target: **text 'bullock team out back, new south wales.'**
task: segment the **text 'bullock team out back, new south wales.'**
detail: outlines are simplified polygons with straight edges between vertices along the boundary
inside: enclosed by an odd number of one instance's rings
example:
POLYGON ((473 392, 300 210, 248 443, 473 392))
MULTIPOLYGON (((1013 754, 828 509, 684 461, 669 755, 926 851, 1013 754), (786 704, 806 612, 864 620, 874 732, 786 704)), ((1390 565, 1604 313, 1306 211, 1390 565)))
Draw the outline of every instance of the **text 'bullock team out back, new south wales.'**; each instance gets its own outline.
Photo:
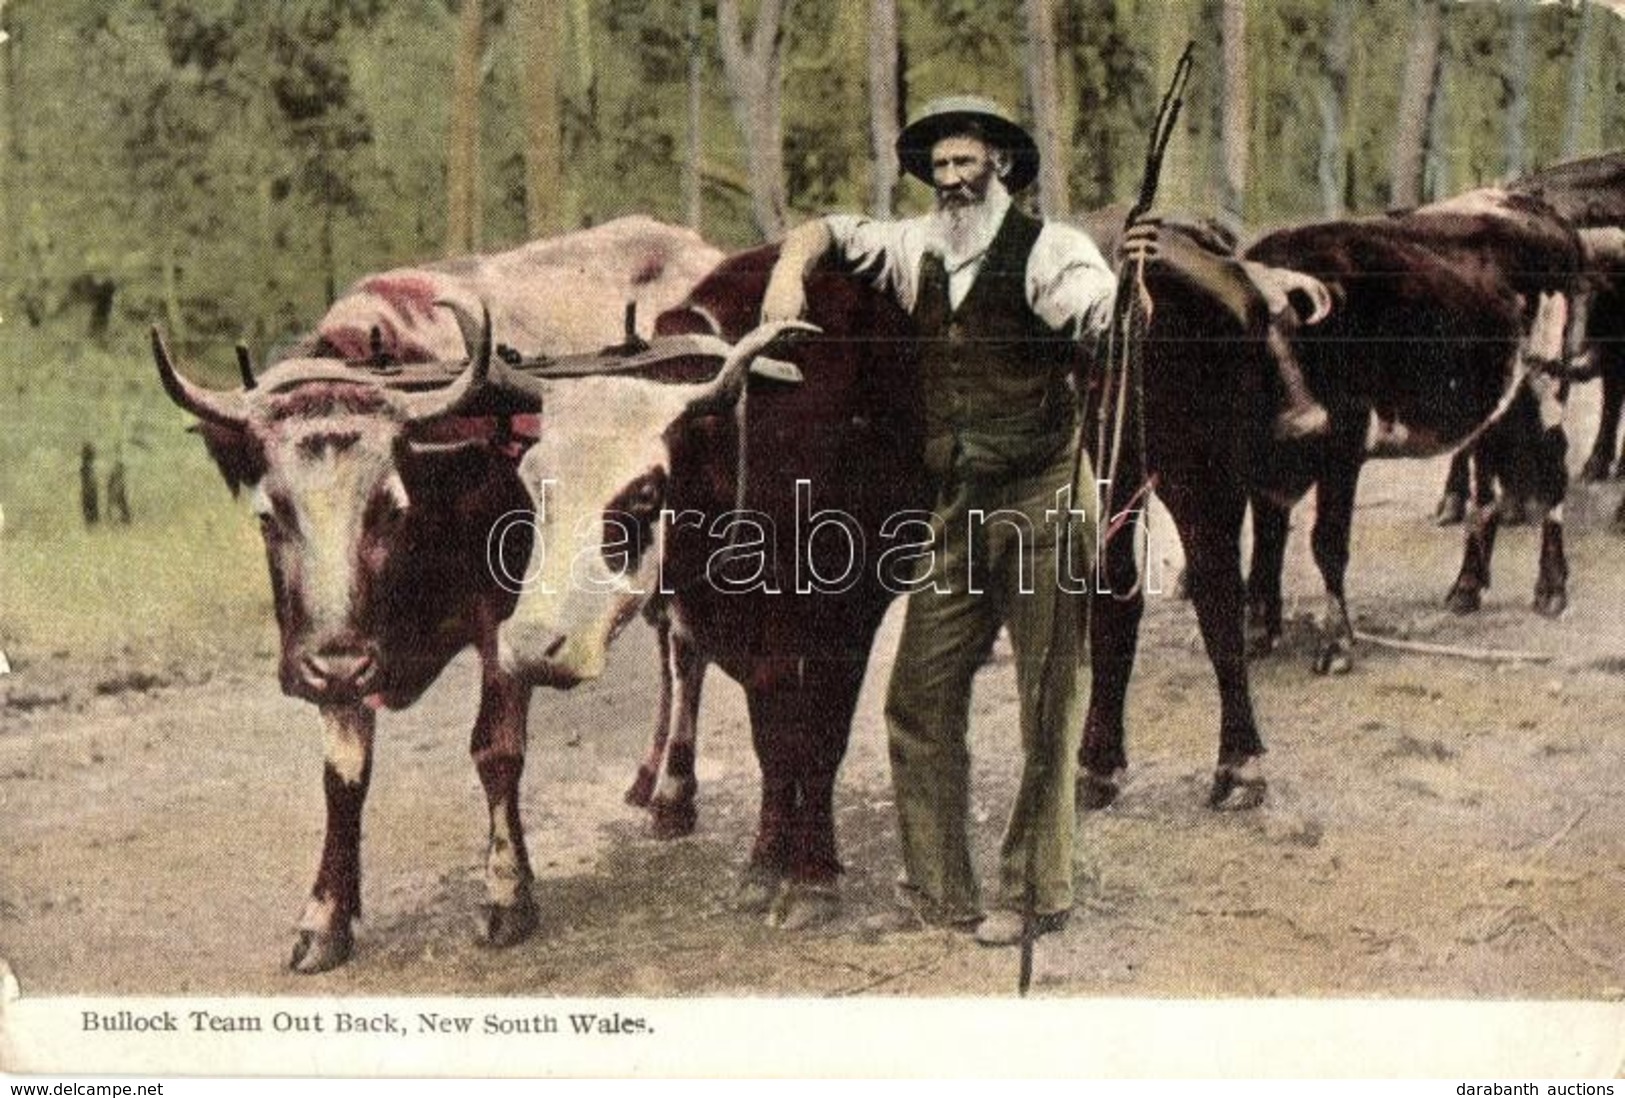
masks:
POLYGON ((218 391, 191 381, 156 328, 151 341, 164 390, 191 415, 231 491, 246 493, 261 524, 280 636, 280 688, 316 707, 325 736, 326 835, 291 957, 295 971, 321 973, 351 959, 361 907, 361 827, 379 710, 410 707, 465 648, 481 661, 471 751, 490 815, 481 939, 494 947, 521 943, 542 921, 519 805, 533 690, 586 685, 606 673, 610 645, 635 618, 653 625, 661 664, 654 737, 627 794, 665 839, 694 831, 700 688, 713 663, 744 689, 761 784, 755 838, 732 894, 733 910, 791 932, 829 924, 840 907, 835 787, 877 630, 896 595, 908 601, 884 704, 901 870, 892 898, 862 920, 867 933, 957 927, 985 946, 1025 945, 1065 926, 1074 907, 1078 820, 1123 795, 1126 702, 1144 603, 1145 516, 1153 494, 1170 513, 1185 555, 1182 578, 1218 685, 1218 748, 1206 802, 1216 811, 1254 810, 1269 798, 1246 662, 1281 640, 1288 514, 1314 488, 1313 557, 1326 589, 1312 660, 1322 673, 1349 669, 1355 637, 1345 593, 1358 476, 1368 459, 1460 453, 1480 486, 1448 606, 1463 614, 1479 608, 1502 511, 1483 490, 1494 483, 1542 508, 1533 611, 1555 617, 1566 608, 1564 396, 1575 379, 1604 379, 1604 423, 1585 474, 1607 475, 1625 382, 1625 152, 1584 159, 1404 211, 1284 228, 1244 243, 1218 220, 1113 207, 1075 222, 1036 219, 1023 202, 1041 164, 1033 138, 1000 104, 970 95, 932 100, 897 138, 899 164, 933 196, 928 213, 895 221, 837 214, 805 222, 780 243, 725 257, 690 231, 631 216, 508 251, 364 277, 283 357, 260 368, 241 354, 241 388, 218 391), (971 682, 1006 631, 1019 700, 999 743, 1020 765, 992 880, 979 882, 972 855, 971 682), (1243 523, 1251 512, 1251 566, 1243 576, 1243 523))

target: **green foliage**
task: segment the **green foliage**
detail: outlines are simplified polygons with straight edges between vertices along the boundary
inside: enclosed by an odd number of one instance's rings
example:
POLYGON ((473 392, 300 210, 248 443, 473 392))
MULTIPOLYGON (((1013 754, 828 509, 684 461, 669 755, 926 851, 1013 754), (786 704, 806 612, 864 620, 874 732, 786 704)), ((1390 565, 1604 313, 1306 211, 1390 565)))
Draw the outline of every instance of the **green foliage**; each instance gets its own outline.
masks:
MULTIPOLYGON (((0 284, 0 313, 106 340, 156 319, 180 329, 188 345, 217 356, 244 335, 262 352, 308 327, 335 291, 366 272, 434 256, 443 240, 448 106, 457 5, 449 0, 9 0, 6 81, 8 264, 0 284)), ((637 211, 674 221, 682 216, 688 50, 684 0, 566 0, 570 26, 562 88, 567 210, 582 225, 637 211)), ((1189 30, 1199 48, 1169 200, 1211 210, 1217 161, 1218 53, 1210 27, 1217 0, 1056 0, 1074 205, 1083 208, 1132 197, 1173 42, 1189 30)), ((786 163, 791 202, 800 215, 863 205, 869 172, 863 0, 802 0, 786 23, 786 163)), ((1248 214, 1255 225, 1319 216, 1320 105, 1334 0, 1270 0, 1250 7, 1252 142, 1248 214)), ((1504 175, 1508 92, 1506 4, 1448 4, 1429 186, 1437 193, 1490 182, 1504 175)), ((906 111, 939 94, 969 90, 1025 110, 1021 0, 901 0, 906 111)), ((1399 68, 1412 21, 1411 0, 1385 0, 1357 6, 1342 135, 1351 208, 1370 212, 1387 205, 1399 68)), ((525 237, 518 5, 486 0, 490 25, 482 88, 482 182, 486 248, 510 246, 525 237)), ((729 115, 716 48, 714 4, 704 9, 704 232, 726 247, 753 243, 741 140, 729 115)), ((1579 14, 1571 5, 1544 5, 1534 12, 1528 81, 1534 112, 1526 143, 1536 164, 1557 158, 1579 14)), ((1625 145, 1625 20, 1602 14, 1590 48, 1591 91, 1579 129, 1588 150, 1625 145)), ((923 189, 904 187, 904 208, 921 208, 923 189)))
MULTIPOLYGON (((116 647, 159 629, 195 636, 200 653, 228 644, 269 647, 268 599, 257 538, 154 380, 141 335, 154 320, 178 330, 194 371, 220 386, 233 379, 230 343, 249 336, 260 354, 310 326, 334 292, 363 274, 436 256, 444 239, 447 140, 457 0, 6 0, 0 70, 0 212, 7 218, 0 283, 0 494, 7 525, 0 546, 0 642, 15 654, 87 636, 116 647), (80 446, 125 456, 138 523, 130 530, 83 530, 75 497, 80 446)), ((1168 165, 1165 204, 1214 209, 1219 79, 1214 0, 1054 0, 1070 131, 1072 200, 1079 209, 1134 197, 1152 117, 1180 46, 1195 36, 1198 66, 1168 165)), ((688 55, 686 0, 566 0, 570 27, 561 86, 567 210, 583 225, 638 211, 672 222, 682 218, 688 55)), ((869 168, 863 0, 799 0, 786 27, 786 161, 791 203, 799 215, 865 206, 869 168)), ((1254 226, 1320 217, 1319 150, 1334 0, 1264 0, 1249 6, 1251 166, 1247 212, 1254 226)), ((1503 177, 1509 88, 1506 4, 1447 4, 1441 82, 1429 167, 1431 194, 1455 192, 1503 177)), ((1021 0, 900 0, 905 112, 942 93, 978 92, 1025 111, 1021 0)), ((1379 0, 1355 6, 1342 134, 1350 209, 1372 213, 1388 203, 1395 111, 1413 0, 1379 0)), ((488 0, 481 131, 485 247, 509 247, 525 237, 518 16, 525 6, 488 0)), ((702 16, 705 236, 727 248, 755 244, 742 149, 723 86, 711 0, 702 16)), ((1526 144, 1536 165, 1558 158, 1580 14, 1571 5, 1543 5, 1533 13, 1528 81, 1533 110, 1526 144)), ((1625 19, 1600 14, 1590 44, 1581 152, 1625 147, 1625 19)), ((922 209, 926 189, 910 183, 900 190, 905 209, 922 209)))

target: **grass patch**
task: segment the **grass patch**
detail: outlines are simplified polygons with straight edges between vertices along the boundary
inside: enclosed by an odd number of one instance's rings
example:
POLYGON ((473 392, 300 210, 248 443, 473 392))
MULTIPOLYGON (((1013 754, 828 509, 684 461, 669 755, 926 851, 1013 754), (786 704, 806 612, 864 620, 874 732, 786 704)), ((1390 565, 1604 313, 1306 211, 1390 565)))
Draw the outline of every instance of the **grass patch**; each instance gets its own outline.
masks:
POLYGON ((196 436, 187 433, 188 418, 163 393, 148 355, 132 337, 129 347, 106 350, 59 344, 8 325, 0 330, 0 502, 6 521, 0 536, 0 641, 17 671, 42 658, 81 658, 131 664, 238 661, 275 648, 275 632, 264 560, 257 531, 241 502, 232 499, 196 436), (133 523, 84 525, 80 505, 80 451, 87 441, 96 448, 98 482, 102 490, 115 456, 126 464, 133 523))

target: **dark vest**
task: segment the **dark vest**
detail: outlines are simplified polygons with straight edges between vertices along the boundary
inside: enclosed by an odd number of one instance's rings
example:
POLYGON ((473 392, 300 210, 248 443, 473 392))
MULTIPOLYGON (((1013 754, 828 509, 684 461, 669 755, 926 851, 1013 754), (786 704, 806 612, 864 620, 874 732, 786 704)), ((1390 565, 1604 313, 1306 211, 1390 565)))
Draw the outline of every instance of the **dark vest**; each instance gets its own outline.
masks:
POLYGON ((940 257, 928 253, 922 260, 914 318, 921 342, 920 355, 927 419, 926 464, 938 477, 953 472, 969 477, 1003 478, 1041 471, 1071 439, 1074 398, 1066 380, 1078 350, 1069 333, 1054 331, 1030 309, 1025 289, 1027 264, 1042 223, 1011 207, 987 252, 969 291, 957 309, 950 308, 946 272, 940 257))

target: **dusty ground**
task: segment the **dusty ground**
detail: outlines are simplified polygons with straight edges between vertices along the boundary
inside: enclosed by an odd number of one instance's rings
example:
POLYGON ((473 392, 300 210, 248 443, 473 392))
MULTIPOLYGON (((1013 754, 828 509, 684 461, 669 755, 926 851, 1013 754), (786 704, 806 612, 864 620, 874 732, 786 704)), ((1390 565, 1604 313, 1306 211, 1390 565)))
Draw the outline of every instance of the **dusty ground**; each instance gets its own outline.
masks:
MULTIPOLYGON (((471 941, 484 833, 482 799, 464 747, 473 709, 473 663, 460 661, 417 709, 384 720, 367 819, 365 917, 354 962, 336 973, 300 979, 282 969, 321 840, 320 742, 312 712, 276 692, 269 658, 199 671, 164 667, 162 638, 127 669, 45 657, 0 683, 0 949, 29 993, 510 994, 1010 994, 1016 957, 941 931, 866 940, 857 923, 883 906, 897 862, 879 702, 895 634, 895 615, 881 639, 840 786, 839 827, 848 868, 843 919, 816 934, 779 934, 723 905, 749 837, 757 788, 740 691, 718 675, 709 682, 701 750, 701 828, 692 839, 660 844, 621 799, 646 735, 653 694, 652 640, 643 632, 626 639, 606 682, 535 699, 526 810, 546 924, 537 938, 507 953, 484 952, 471 941)), ((1270 801, 1250 815, 1216 816, 1202 806, 1216 741, 1216 699, 1187 605, 1153 598, 1131 702, 1131 779, 1119 804, 1081 822, 1081 908, 1068 929, 1038 946, 1036 990, 1049 995, 1625 997, 1625 551, 1625 539, 1605 529, 1619 488, 1597 490, 1572 505, 1573 609, 1556 623, 1531 616, 1535 532, 1505 532, 1486 611, 1461 620, 1436 609, 1456 564, 1461 536, 1424 521, 1443 471, 1438 462, 1373 466, 1363 486, 1351 587, 1362 627, 1447 644, 1549 653, 1553 662, 1496 665, 1364 647, 1353 674, 1328 680, 1310 675, 1302 641, 1255 668, 1255 698, 1269 746, 1270 801)), ((981 677, 975 711, 978 833, 987 868, 1013 786, 1012 668, 996 662, 981 677)), ((1318 603, 1299 518, 1289 582, 1302 611, 1318 603)))

